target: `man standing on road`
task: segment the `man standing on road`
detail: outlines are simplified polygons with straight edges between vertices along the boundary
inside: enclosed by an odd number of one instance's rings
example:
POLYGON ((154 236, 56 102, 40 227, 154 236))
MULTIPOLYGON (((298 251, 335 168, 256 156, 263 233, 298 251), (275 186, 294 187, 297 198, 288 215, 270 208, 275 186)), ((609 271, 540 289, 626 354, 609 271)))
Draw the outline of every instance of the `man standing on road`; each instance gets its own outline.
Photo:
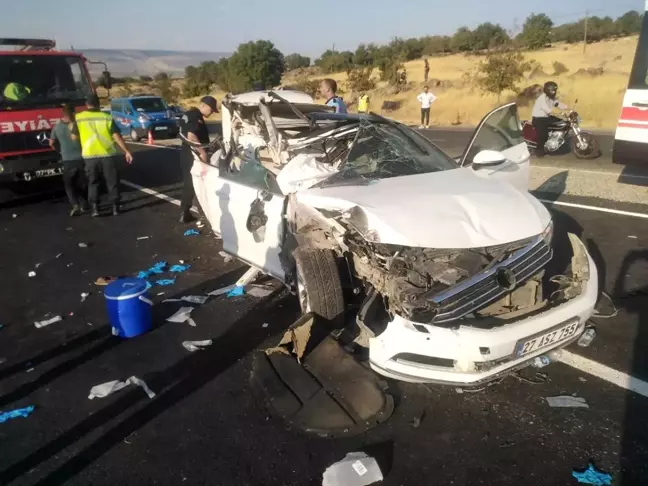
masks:
POLYGON ((549 133, 549 127, 553 124, 561 120, 551 114, 554 108, 558 108, 565 111, 568 107, 557 99, 558 84, 552 81, 548 81, 543 88, 543 93, 539 96, 534 105, 532 112, 532 123, 536 131, 536 146, 535 153, 537 157, 544 157, 545 153, 545 145, 548 139, 549 133))
POLYGON ((63 180, 66 193, 72 207, 70 216, 76 216, 87 210, 87 187, 81 146, 76 136, 73 138, 72 134, 74 130, 74 107, 69 104, 63 105, 63 118, 53 127, 50 137, 50 145, 52 149, 56 149, 56 144, 59 147, 63 166, 63 180))
POLYGON ((320 88, 320 94, 327 100, 325 105, 334 107, 336 113, 342 113, 346 114, 348 111, 345 103, 341 97, 337 96, 337 84, 335 80, 328 78, 321 81, 320 88))
POLYGON ((211 96, 206 96, 201 99, 199 107, 195 107, 186 111, 180 122, 180 136, 182 140, 182 152, 181 157, 183 185, 183 190, 181 204, 182 211, 180 221, 182 223, 189 223, 195 219, 190 212, 193 202, 195 194, 191 172, 194 162, 194 151, 199 155, 200 159, 203 163, 209 163, 208 154, 204 147, 210 143, 208 128, 205 122, 205 118, 209 118, 213 113, 218 113, 217 100, 211 96))
POLYGON ((88 110, 77 114, 75 118, 76 122, 76 128, 82 149, 82 154, 84 161, 89 184, 89 200, 91 204, 93 217, 99 216, 99 191, 100 183, 103 177, 106 184, 112 206, 112 215, 117 216, 120 210, 120 205, 119 177, 116 157, 120 148, 124 153, 127 164, 131 164, 133 160, 132 155, 126 146, 117 127, 109 113, 100 112, 100 102, 97 95, 90 95, 86 103, 88 110))
POLYGON ((425 85, 422 93, 418 95, 417 99, 421 104, 421 124, 419 128, 421 129, 425 128, 425 129, 429 128, 430 111, 431 105, 437 98, 436 96, 429 92, 429 86, 425 85))

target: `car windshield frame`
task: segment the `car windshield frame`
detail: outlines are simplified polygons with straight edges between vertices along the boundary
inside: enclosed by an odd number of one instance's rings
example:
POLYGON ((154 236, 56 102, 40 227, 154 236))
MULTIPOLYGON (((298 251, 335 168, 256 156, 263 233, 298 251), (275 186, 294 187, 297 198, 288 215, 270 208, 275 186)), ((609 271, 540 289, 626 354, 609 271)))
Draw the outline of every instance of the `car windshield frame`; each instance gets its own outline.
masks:
POLYGON ((81 104, 94 91, 85 68, 84 60, 81 56, 65 55, 48 56, 42 55, 1 55, 0 60, 0 110, 28 109, 37 106, 59 106, 63 103, 81 104), (6 86, 12 82, 17 83, 28 88, 29 92, 22 100, 11 100, 4 98, 3 93, 6 86))
POLYGON ((338 172, 315 186, 319 188, 352 185, 365 185, 378 180, 431 173, 457 169, 460 168, 455 161, 425 137, 406 126, 381 117, 373 117, 373 119, 362 119, 347 154, 339 167, 338 172), (378 161, 376 156, 381 156, 382 160, 378 161))
POLYGON ((149 97, 145 98, 135 98, 131 99, 131 104, 133 108, 136 112, 143 113, 159 113, 169 111, 169 107, 164 100, 160 97, 149 97), (162 109, 158 109, 152 104, 157 102, 161 103, 162 109), (145 102, 142 104, 150 103, 149 106, 139 106, 137 105, 142 102, 145 102))

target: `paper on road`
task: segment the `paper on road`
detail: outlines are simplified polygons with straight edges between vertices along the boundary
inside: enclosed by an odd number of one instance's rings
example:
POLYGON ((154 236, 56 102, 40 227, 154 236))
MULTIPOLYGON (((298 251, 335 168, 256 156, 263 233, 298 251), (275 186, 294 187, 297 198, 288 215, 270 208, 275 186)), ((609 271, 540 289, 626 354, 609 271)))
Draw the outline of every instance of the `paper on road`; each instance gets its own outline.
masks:
POLYGON ((555 396, 553 397, 546 397, 547 402, 551 407, 570 408, 589 408, 588 404, 584 398, 572 396, 555 396))
POLYGON ((323 475, 323 479, 322 486, 367 486, 383 480, 383 475, 376 460, 361 452, 348 453, 342 461, 335 463, 326 469, 323 475))
POLYGON ((192 307, 181 307, 178 311, 167 319, 168 322, 182 323, 186 322, 193 327, 197 326, 195 322, 190 316, 191 312, 195 309, 192 307))
POLYGON ((88 397, 90 399, 106 397, 132 384, 139 386, 143 389, 150 399, 154 398, 155 394, 147 385, 143 380, 135 376, 132 376, 124 382, 116 380, 97 385, 92 388, 88 397))
POLYGON ((199 351, 212 344, 212 340, 206 340, 202 341, 184 341, 182 344, 184 348, 191 352, 199 351))

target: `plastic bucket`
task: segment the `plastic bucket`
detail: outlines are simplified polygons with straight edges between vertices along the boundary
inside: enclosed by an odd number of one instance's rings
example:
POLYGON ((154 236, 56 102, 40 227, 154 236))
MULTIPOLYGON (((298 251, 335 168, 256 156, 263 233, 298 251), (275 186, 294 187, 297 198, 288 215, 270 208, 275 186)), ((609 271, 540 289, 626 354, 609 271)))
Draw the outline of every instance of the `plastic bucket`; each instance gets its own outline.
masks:
POLYGON ((147 283, 144 279, 132 278, 125 278, 116 281, 108 285, 104 291, 109 319, 114 335, 124 338, 131 338, 145 333, 152 328, 152 303, 147 293, 147 283))

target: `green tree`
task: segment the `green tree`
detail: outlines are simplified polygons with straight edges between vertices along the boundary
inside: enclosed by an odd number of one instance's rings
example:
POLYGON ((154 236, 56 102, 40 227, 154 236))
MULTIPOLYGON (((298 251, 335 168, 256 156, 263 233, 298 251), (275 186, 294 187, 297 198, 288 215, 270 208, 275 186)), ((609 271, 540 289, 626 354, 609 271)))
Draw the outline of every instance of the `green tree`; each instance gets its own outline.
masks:
POLYGON ((285 67, 283 54, 276 48, 272 42, 264 40, 241 44, 233 55, 227 60, 226 69, 226 79, 229 90, 235 92, 242 92, 247 91, 258 85, 266 89, 280 84, 285 67))
POLYGON ((521 41, 526 48, 534 50, 544 48, 551 40, 551 33, 553 26, 552 20, 546 14, 531 14, 525 21, 521 35, 521 41))
POLYGON ((310 57, 303 56, 297 53, 296 53, 286 56, 285 61, 285 67, 286 71, 290 71, 296 69, 309 67, 311 63, 310 57))
POLYGON ((500 25, 488 22, 479 25, 472 33, 473 37, 473 42, 472 49, 477 50, 482 50, 491 49, 505 44, 510 41, 510 37, 500 25))
POLYGON ((456 52, 466 52, 472 50, 474 45, 474 39, 473 32, 467 27, 460 27, 456 32, 451 39, 450 45, 452 50, 456 52))
POLYGON ((476 80, 479 87, 483 92, 497 95, 499 101, 502 92, 506 90, 511 90, 516 91, 518 83, 523 79, 525 70, 528 70, 530 65, 519 51, 511 50, 495 52, 488 55, 487 59, 480 64, 477 70, 476 80))
POLYGON ((627 36, 641 32, 642 22, 642 16, 638 11, 634 11, 627 12, 616 20, 616 30, 619 35, 627 36))
POLYGON ((352 61, 355 66, 369 66, 373 64, 374 60, 372 54, 368 48, 365 44, 360 44, 354 53, 353 57, 353 61, 352 61))
POLYGON ((168 74, 164 72, 159 72, 161 73, 157 73, 153 78, 153 80, 157 82, 167 80, 171 79, 170 78, 168 74))
POLYGON ((450 52, 451 48, 451 38, 447 36, 430 36, 422 38, 423 51, 422 52, 423 55, 436 55, 444 53, 450 52))

